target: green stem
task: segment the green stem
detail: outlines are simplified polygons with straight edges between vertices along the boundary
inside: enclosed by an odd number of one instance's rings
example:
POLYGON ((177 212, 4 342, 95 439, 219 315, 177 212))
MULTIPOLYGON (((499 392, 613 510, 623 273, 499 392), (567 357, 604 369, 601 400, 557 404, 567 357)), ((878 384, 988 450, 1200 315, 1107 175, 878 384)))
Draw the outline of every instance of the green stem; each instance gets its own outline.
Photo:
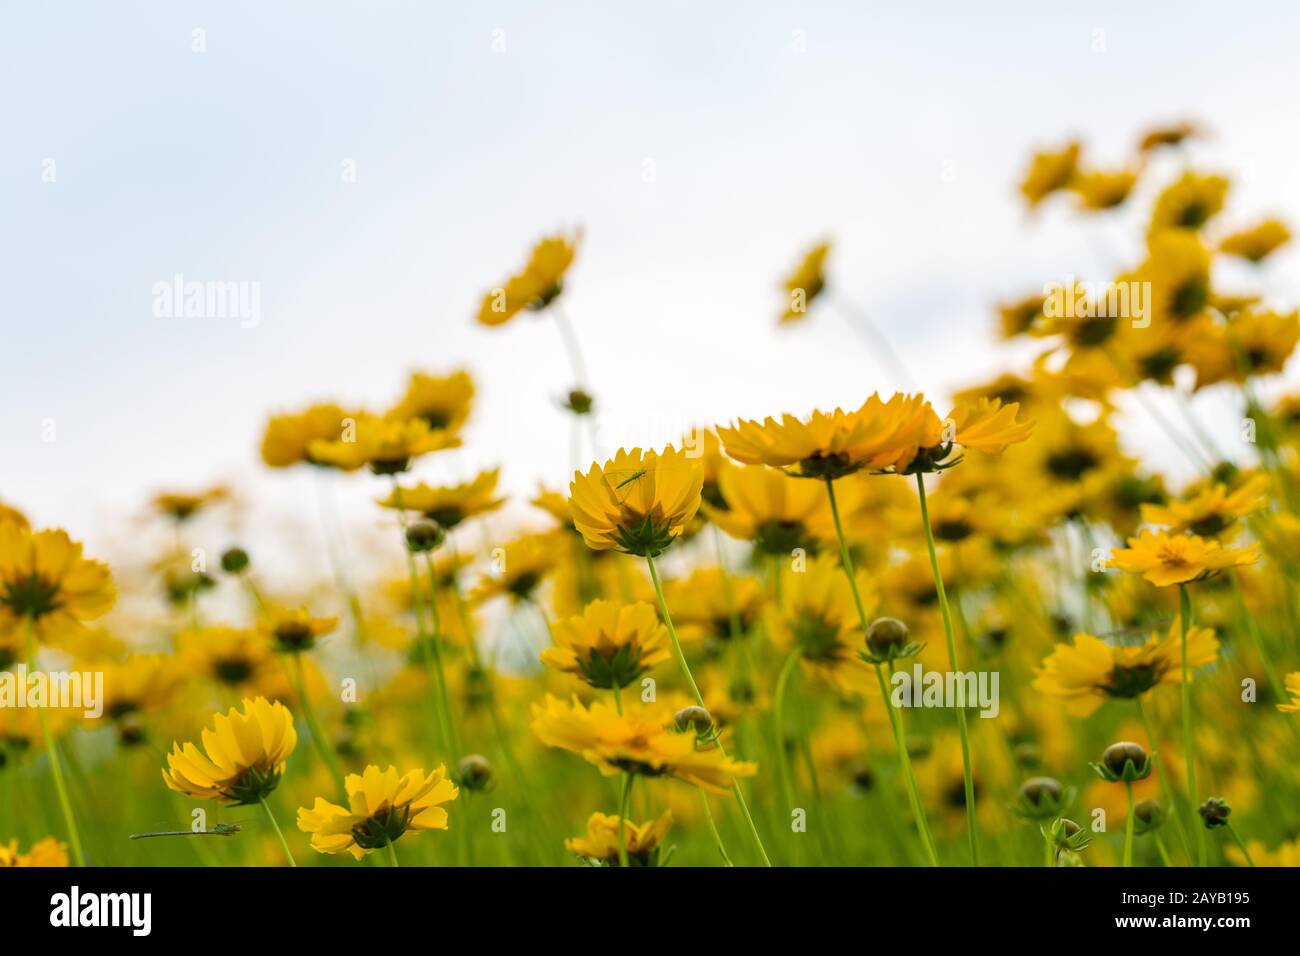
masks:
POLYGON ((629 865, 629 859, 626 844, 626 819, 634 776, 625 770, 622 775, 623 779, 619 809, 618 825, 619 829, 618 838, 618 851, 620 866, 626 869, 629 865))
MULTIPOLYGON (((1191 623, 1191 603, 1185 584, 1179 584, 1182 680, 1181 685, 1181 699, 1184 752, 1186 767, 1188 795, 1194 812, 1199 805, 1195 767, 1195 755, 1192 723, 1193 719, 1190 696, 1190 672, 1188 656, 1188 636, 1191 623)), ((1203 827, 1196 827, 1197 837, 1197 858, 1199 866, 1205 867, 1207 850, 1203 827)))
MULTIPOLYGON (((786 808, 786 817, 794 811, 796 801, 787 750, 784 729, 784 715, 786 695, 790 679, 802 655, 797 647, 787 657, 778 677, 774 693, 773 706, 774 739, 775 745, 779 780, 786 808)), ((802 855, 797 841, 795 855, 797 861, 802 855)))
POLYGON ((1172 868, 1173 864, 1162 838, 1156 832, 1153 836, 1156 847, 1165 868, 1172 868))
POLYGON ((1131 781, 1126 780, 1127 812, 1125 826, 1125 839, 1123 853, 1123 866, 1129 869, 1132 865, 1132 860, 1134 829, 1134 811, 1133 788, 1131 781))
MULTIPOLYGON (((68 832, 74 860, 76 867, 86 867, 85 856, 75 819, 54 738, 51 732, 45 706, 37 707, 39 725, 44 740, 61 809, 68 832)), ((35 672, 35 627, 32 619, 29 615, 26 620, 27 654, 28 668, 29 672, 35 672)))
MULTIPOLYGON (((1189 860, 1193 858, 1193 846, 1184 818, 1187 808, 1179 796, 1174 790, 1164 766, 1164 761, 1156 760, 1156 768, 1164 794, 1174 811, 1173 816, 1189 860)), ((1148 739, 1149 749, 1155 753, 1159 747, 1159 740, 1139 696, 1134 699, 1138 715, 1148 739)))
POLYGON ((296 861, 290 850, 284 835, 264 796, 259 796, 259 802, 266 814, 288 860, 291 867, 297 867, 296 861))
POLYGON ((291 653, 290 671, 295 690, 315 748, 334 779, 339 792, 346 804, 349 799, 344 781, 344 772, 336 754, 325 736, 307 692, 304 669, 300 653, 291 653))
POLYGON ((425 552, 425 559, 430 581, 430 606, 433 629, 431 640, 434 661, 436 668, 437 685, 453 752, 453 758, 458 758, 463 755, 458 730, 447 684, 445 667, 441 650, 442 640, 441 617, 437 604, 437 596, 436 573, 430 552, 425 552))
MULTIPOLYGON (((954 672, 958 672, 958 666, 950 611, 940 570, 929 516, 923 475, 918 472, 916 476, 922 519, 930 562, 939 601, 944 627, 950 668, 954 672)), ((968 837, 973 866, 979 866, 979 856, 973 774, 966 714, 964 707, 957 707, 957 716, 962 752, 968 837)))
MULTIPOLYGON (((653 557, 645 555, 661 614, 670 637, 678 664, 699 706, 706 709, 703 697, 699 690, 683 652, 666 603, 662 586, 653 557)), ((749 809, 738 780, 733 778, 732 790, 764 865, 770 867, 771 863, 749 809)), ((715 744, 724 757, 726 752, 719 740, 715 744)))
POLYGON ((1253 868, 1257 867, 1245 844, 1230 823, 1225 823, 1226 828, 1245 858, 1249 866, 1253 868))
POLYGON ((726 850, 714 820, 706 791, 698 787, 708 826, 716 847, 723 861, 724 866, 729 867, 734 866, 726 850))
MULTIPOLYGON (((899 762, 907 784, 912 812, 930 865, 939 866, 937 853, 917 787, 903 731, 903 716, 893 707, 885 680, 879 664, 875 668, 884 707, 889 717, 895 739, 899 762)), ((827 479, 826 484, 831 511, 839 545, 842 567, 847 577, 865 640, 870 626, 857 584, 854 566, 843 531, 832 479, 827 479)))

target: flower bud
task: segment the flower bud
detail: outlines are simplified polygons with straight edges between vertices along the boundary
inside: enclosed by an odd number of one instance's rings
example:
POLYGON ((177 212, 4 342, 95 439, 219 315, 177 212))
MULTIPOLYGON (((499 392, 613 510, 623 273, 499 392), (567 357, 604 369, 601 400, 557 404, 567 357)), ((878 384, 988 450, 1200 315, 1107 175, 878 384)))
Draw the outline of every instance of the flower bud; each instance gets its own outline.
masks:
POLYGON ((1223 799, 1211 797, 1202 803, 1198 811, 1208 829, 1212 829, 1228 825, 1228 819, 1231 814, 1231 808, 1223 799))
POLYGON ((867 631, 866 642, 869 649, 880 657, 889 657, 892 650, 895 654, 908 644, 909 634, 907 626, 897 618, 881 617, 872 622, 867 631))
POLYGON ((456 777, 459 784, 471 791, 482 791, 492 782, 493 772, 491 765, 487 758, 479 754, 469 754, 460 760, 457 767, 456 777))
POLYGON ((220 563, 223 570, 229 574, 238 574, 247 569, 250 563, 249 555, 243 548, 233 547, 221 554, 220 563))
POLYGON ((1130 763, 1138 772, 1146 763, 1148 758, 1144 749, 1137 743, 1126 741, 1122 741, 1107 747, 1103 754, 1102 763, 1116 778, 1123 778, 1127 767, 1130 763))
POLYGON ((705 736, 713 729, 713 719, 710 713, 704 707, 693 705, 682 709, 676 713, 675 720, 678 730, 682 732, 692 731, 698 736, 705 736))
POLYGON ((416 553, 431 552, 441 545, 445 539, 445 533, 442 527, 431 521, 418 521, 409 525, 405 533, 406 542, 410 551, 416 553))

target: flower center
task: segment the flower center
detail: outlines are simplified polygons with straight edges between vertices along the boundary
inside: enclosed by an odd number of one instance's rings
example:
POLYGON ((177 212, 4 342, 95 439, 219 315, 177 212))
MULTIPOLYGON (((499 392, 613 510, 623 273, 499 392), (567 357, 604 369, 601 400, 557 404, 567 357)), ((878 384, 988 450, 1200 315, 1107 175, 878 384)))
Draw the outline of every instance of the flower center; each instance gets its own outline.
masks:
POLYGON ((26 577, 6 582, 4 589, 0 596, 0 603, 11 609, 16 616, 37 619, 51 613, 59 608, 59 585, 49 581, 39 575, 33 574, 26 577))

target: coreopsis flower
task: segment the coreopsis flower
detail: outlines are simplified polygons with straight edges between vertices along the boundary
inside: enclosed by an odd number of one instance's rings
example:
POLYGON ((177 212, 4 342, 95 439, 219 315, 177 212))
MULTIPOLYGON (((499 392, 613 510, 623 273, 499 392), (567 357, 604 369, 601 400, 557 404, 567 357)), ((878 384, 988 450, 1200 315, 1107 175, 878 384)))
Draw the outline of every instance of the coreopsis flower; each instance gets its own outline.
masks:
POLYGON ((304 608, 268 607, 258 623, 258 629, 271 643, 275 650, 285 653, 300 653, 311 650, 315 645, 318 639, 332 632, 339 623, 338 617, 314 617, 304 608))
POLYGON ((97 665, 103 672, 103 713, 116 723, 123 741, 128 744, 138 742, 141 738, 139 719, 164 707, 172 701, 183 686, 184 674, 177 658, 162 654, 133 655, 125 661, 97 665))
POLYGON ((1156 200, 1152 214, 1151 231, 1166 229, 1198 230, 1223 208, 1229 183, 1223 176, 1203 174, 1188 170, 1182 177, 1167 187, 1156 200))
POLYGON ((733 617, 738 637, 748 634, 757 622, 764 605, 763 585, 757 578, 746 574, 727 574, 719 567, 703 567, 694 569, 688 576, 667 583, 667 595, 676 627, 683 640, 704 636, 726 641, 732 637, 733 617))
POLYGON ((582 614, 557 620, 550 629, 556 646, 544 649, 540 656, 543 663, 557 670, 578 676, 592 687, 606 689, 626 687, 654 666, 670 658, 667 631, 652 605, 640 602, 620 606, 610 601, 596 600, 587 605, 582 614))
MULTIPOLYGON (((771 610, 769 618, 771 636, 777 646, 786 650, 797 649, 804 662, 839 685, 851 684, 861 676, 862 666, 858 657, 863 638, 861 624, 848 580, 836 558, 828 554, 811 560, 804 571, 783 571, 781 605, 771 610)), ((868 615, 873 612, 877 603, 875 588, 864 572, 858 572, 858 589, 868 615)))
POLYGON ((152 507, 160 513, 179 522, 189 519, 210 505, 226 500, 230 494, 229 490, 223 486, 215 486, 198 492, 162 492, 155 495, 151 500, 152 507))
POLYGON ((1142 519, 1146 524, 1165 526, 1169 534, 1188 533, 1205 537, 1220 537, 1236 528, 1240 519, 1267 506, 1269 481, 1266 475, 1258 474, 1239 485, 1235 490, 1217 482, 1200 490, 1187 499, 1171 501, 1165 504, 1143 504, 1141 511, 1142 519))
POLYGON ((1300 339, 1300 313, 1294 310, 1288 313, 1250 308, 1239 310, 1226 324, 1207 323, 1200 328, 1201 334, 1193 339, 1188 350, 1187 360, 1197 371, 1196 388, 1201 388, 1224 381, 1245 382, 1249 377, 1282 372, 1300 339))
POLYGON ((1190 138, 1201 135, 1201 129, 1194 124, 1187 121, 1166 126, 1152 128, 1143 135, 1139 144, 1139 149, 1143 154, 1163 147, 1180 145, 1190 138))
POLYGON ((1069 187, 1077 196, 1082 207, 1089 210, 1098 211, 1113 209, 1123 204, 1131 192, 1137 181, 1137 172, 1129 169, 1101 170, 1080 171, 1074 178, 1069 187))
POLYGON ((830 250, 830 242, 824 241, 813 246, 805 255, 795 269, 783 282, 786 295, 785 309, 780 318, 781 323, 797 322, 805 318, 808 310, 816 298, 826 289, 825 262, 830 250))
POLYGON ((0 843, 0 868, 38 867, 43 868, 63 868, 69 865, 67 845, 52 837, 46 837, 33 844, 26 853, 20 853, 18 839, 12 839, 6 844, 0 843))
POLYGON ((1058 150, 1046 150, 1037 152, 1033 155, 1030 167, 1019 185, 1019 191, 1030 207, 1034 208, 1049 196, 1068 187, 1076 175, 1081 148, 1079 142, 1070 142, 1058 150))
POLYGON ((461 440, 454 432, 445 429, 433 430, 423 419, 393 419, 364 414, 359 414, 345 424, 340 438, 311 440, 308 445, 308 452, 314 461, 348 471, 355 471, 367 465, 375 474, 388 475, 406 472, 414 458, 430 452, 460 446, 461 440))
POLYGON ((72 540, 64 530, 43 530, 35 533, 27 526, 10 521, 0 523, 0 635, 9 636, 20 632, 30 621, 36 640, 44 642, 61 639, 84 632, 84 622, 99 618, 111 609, 116 599, 116 592, 108 565, 83 557, 83 544, 72 540))
POLYGON ((30 527, 29 522, 25 515, 19 510, 0 502, 0 524, 10 523, 25 527, 30 527))
POLYGON ((214 714, 213 727, 202 732, 203 753, 191 741, 182 745, 174 742, 172 751, 167 758, 168 768, 161 772, 169 789, 196 799, 211 799, 234 806, 258 803, 277 787, 287 761, 298 743, 292 715, 285 706, 260 698, 242 700, 241 709, 231 708, 227 714, 214 714))
POLYGON ((1284 679, 1285 691, 1290 696, 1290 701, 1277 705, 1280 711, 1291 713, 1300 713, 1300 671, 1288 673, 1284 679))
POLYGON ((562 234, 544 238, 535 245, 524 269, 484 295, 476 318, 480 324, 491 326, 503 325, 523 310, 540 311, 552 303, 562 292, 564 278, 573 261, 582 233, 578 230, 568 236, 562 234))
POLYGON ((572 512, 569 506, 568 498, 561 492, 539 484, 538 493, 528 502, 530 504, 544 511, 554 519, 559 526, 576 534, 577 530, 574 524, 572 512))
POLYGON ((303 807, 298 810, 297 825, 302 832, 310 834, 312 848, 322 853, 349 853, 358 861, 371 851, 389 846, 406 833, 448 828, 448 812, 442 805, 459 798, 459 789, 448 778, 443 764, 426 775, 422 769, 414 769, 402 775, 392 765, 382 772, 378 766, 368 765, 361 775, 349 774, 344 781, 350 805, 346 808, 317 797, 312 808, 303 807))
POLYGON ((406 391, 402 398, 385 416, 393 419, 419 419, 424 421, 432 431, 459 431, 468 419, 475 390, 473 379, 467 371, 459 370, 445 376, 436 376, 417 372, 412 374, 406 391))
POLYGON ((507 596, 513 601, 530 600, 543 580, 556 569, 562 557, 560 532, 524 535, 506 544, 494 560, 494 568, 482 577, 470 596, 474 602, 483 602, 495 596, 507 596))
POLYGON ((1044 318, 1044 308, 1047 298, 1039 293, 1022 299, 1002 304, 998 307, 999 329, 1002 338, 1009 339, 1028 334, 1035 334, 1040 331, 1044 318))
POLYGON ((907 466, 935 429, 930 420, 938 420, 923 396, 898 394, 885 401, 874 394, 858 409, 849 413, 837 408, 831 413, 816 411, 805 421, 785 413, 779 422, 769 416, 762 422, 739 419, 733 427, 718 427, 719 436, 729 457, 746 464, 763 464, 782 469, 791 476, 827 480, 838 478, 862 469, 877 470, 907 466))
POLYGON ((698 458, 692 458, 669 445, 662 452, 621 449, 603 465, 593 464, 586 474, 576 472, 570 486, 570 505, 575 525, 589 547, 597 551, 616 550, 641 556, 655 557, 668 548, 674 540, 682 535, 700 507, 703 470, 698 458))
MULTIPOLYGON (((1075 634, 1072 644, 1060 643, 1045 660, 1033 684, 1034 689, 1047 696, 1061 701, 1069 714, 1086 718, 1109 699, 1134 699, 1161 685, 1180 684, 1182 659, 1180 621, 1176 619, 1163 637, 1154 633, 1140 646, 1115 646, 1087 633, 1075 634)), ((1217 661, 1219 643, 1212 629, 1191 626, 1186 639, 1189 671, 1217 661)))
POLYGON ((575 698, 569 704, 549 694, 543 703, 533 705, 531 729, 544 744, 577 753, 608 776, 624 771, 647 776, 670 776, 718 794, 726 793, 736 778, 755 775, 757 764, 733 760, 718 747, 698 747, 695 734, 676 732, 671 712, 662 707, 627 704, 623 714, 618 714, 613 704, 598 700, 588 708, 575 698))
POLYGON ((192 674, 208 678, 223 687, 239 692, 258 686, 271 668, 278 669, 265 636, 253 630, 223 626, 210 626, 183 631, 178 640, 180 659, 192 674))
POLYGON ((820 541, 834 540, 833 519, 824 490, 813 483, 796 479, 779 470, 760 465, 736 465, 725 463, 718 469, 717 490, 726 507, 721 508, 705 503, 702 507, 707 518, 732 537, 752 542, 763 555, 788 555, 797 548, 816 550, 820 541))
POLYGON ((313 442, 320 441, 330 442, 340 439, 349 422, 355 420, 356 413, 346 411, 338 405, 326 403, 312 406, 301 412, 274 416, 268 421, 261 444, 261 456, 264 463, 273 468, 286 468, 301 463, 325 466, 326 462, 318 460, 311 454, 310 447, 313 442))
POLYGON ((1116 568, 1138 574, 1157 587, 1162 587, 1196 581, 1225 569, 1253 564, 1259 559, 1259 543, 1253 543, 1243 548, 1223 546, 1219 541, 1188 534, 1173 534, 1145 529, 1136 537, 1127 539, 1128 548, 1111 550, 1110 564, 1116 568))
POLYGON ((436 524, 448 530, 455 528, 467 519, 495 511, 505 503, 505 499, 496 497, 500 468, 482 472, 470 481, 455 485, 434 487, 421 483, 415 486, 395 489, 377 503, 384 507, 419 512, 436 524))
POLYGON ((580 858, 609 866, 620 866, 620 845, 619 828, 623 830, 622 844, 625 849, 629 866, 656 866, 660 856, 661 845, 672 825, 672 813, 669 809, 656 819, 637 824, 629 820, 598 812, 591 815, 587 823, 586 835, 564 840, 566 848, 580 858))
POLYGON ((1291 239, 1291 232, 1284 223, 1276 219, 1268 219, 1252 227, 1229 234, 1221 240, 1218 247, 1221 252, 1241 258, 1253 263, 1260 263, 1273 252, 1291 239))
POLYGON ((1199 315, 1212 302, 1211 271, 1211 254, 1194 232, 1165 228, 1151 234, 1148 240, 1148 255, 1135 274, 1136 281, 1150 283, 1150 319, 1153 324, 1184 323, 1199 315))

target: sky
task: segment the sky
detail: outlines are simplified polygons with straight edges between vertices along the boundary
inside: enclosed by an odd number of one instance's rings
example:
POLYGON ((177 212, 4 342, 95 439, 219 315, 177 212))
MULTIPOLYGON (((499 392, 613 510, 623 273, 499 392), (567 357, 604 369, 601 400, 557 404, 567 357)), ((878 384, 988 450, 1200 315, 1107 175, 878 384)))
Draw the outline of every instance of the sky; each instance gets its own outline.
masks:
MULTIPOLYGON (((464 450, 435 456, 420 476, 450 481, 500 463, 506 491, 526 497, 540 480, 562 485, 571 470, 568 422, 555 403, 572 381, 552 322, 528 315, 498 330, 472 322, 479 298, 521 264, 531 243, 545 233, 581 226, 585 235, 563 299, 586 354, 606 446, 672 442, 692 423, 851 404, 900 384, 841 316, 823 309, 797 330, 777 329, 781 277, 815 239, 832 237, 831 283, 884 331, 926 394, 944 396, 1017 360, 993 340, 994 305, 1065 277, 1110 268, 1135 251, 1136 222, 1083 225, 1064 205, 1029 218, 1013 191, 1031 150, 1079 135, 1097 164, 1119 164, 1148 125, 1192 118, 1213 134, 1191 154, 1197 165, 1234 177, 1227 222, 1243 225, 1269 213, 1300 223, 1300 178, 1296 178, 1299 7, 1268 2, 1196 3, 633 3, 0 2, 0 251, 7 297, 0 330, 0 499, 94 544, 122 534, 156 491, 230 483, 260 516, 314 511, 306 476, 274 473, 258 464, 257 446, 267 415, 323 399, 381 407, 397 398, 410 371, 470 368, 480 389, 464 450), (256 284, 260 320, 155 316, 153 288, 179 274, 190 280, 256 284)), ((339 490, 348 520, 372 521, 373 482, 361 475, 339 490)), ((1137 420, 1125 440, 1176 470, 1175 451, 1137 420)), ((1272 268, 1282 290, 1297 261, 1289 252, 1272 268)), ((1208 396, 1206 418, 1234 427, 1208 396)))

